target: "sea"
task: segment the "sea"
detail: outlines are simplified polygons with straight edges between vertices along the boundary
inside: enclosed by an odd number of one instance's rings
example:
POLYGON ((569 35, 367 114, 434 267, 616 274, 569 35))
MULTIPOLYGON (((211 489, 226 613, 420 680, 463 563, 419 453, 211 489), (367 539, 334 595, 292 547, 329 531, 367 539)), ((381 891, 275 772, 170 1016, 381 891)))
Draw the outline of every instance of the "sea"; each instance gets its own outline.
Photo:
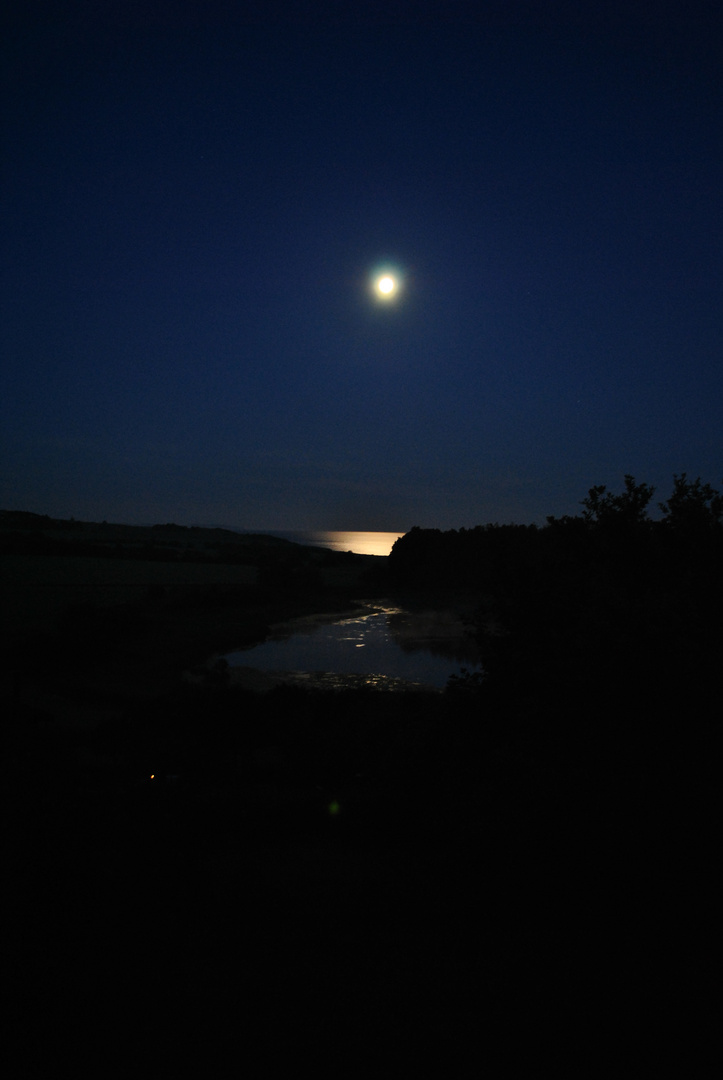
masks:
POLYGON ((298 531, 294 532, 278 531, 270 531, 265 534, 289 540, 299 544, 329 548, 335 551, 348 552, 365 555, 388 556, 396 540, 403 536, 404 532, 386 531, 352 531, 333 530, 329 531, 298 531))

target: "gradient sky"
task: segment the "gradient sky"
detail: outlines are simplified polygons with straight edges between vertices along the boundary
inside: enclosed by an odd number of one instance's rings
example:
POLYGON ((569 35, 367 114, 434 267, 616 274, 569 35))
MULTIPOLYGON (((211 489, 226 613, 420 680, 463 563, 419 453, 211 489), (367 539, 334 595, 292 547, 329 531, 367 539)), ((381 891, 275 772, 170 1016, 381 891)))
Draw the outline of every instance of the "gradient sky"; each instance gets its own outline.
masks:
POLYGON ((0 507, 89 520, 215 524, 244 529, 390 529, 543 521, 547 514, 576 513, 590 485, 621 489, 626 472, 670 495, 673 474, 685 471, 720 487, 723 473, 723 27, 720 3, 419 0, 401 3, 150 0, 9 2, 2 27, 3 99, 0 507), (395 266, 403 284, 395 303, 378 304, 369 291, 370 274, 381 266, 395 266))

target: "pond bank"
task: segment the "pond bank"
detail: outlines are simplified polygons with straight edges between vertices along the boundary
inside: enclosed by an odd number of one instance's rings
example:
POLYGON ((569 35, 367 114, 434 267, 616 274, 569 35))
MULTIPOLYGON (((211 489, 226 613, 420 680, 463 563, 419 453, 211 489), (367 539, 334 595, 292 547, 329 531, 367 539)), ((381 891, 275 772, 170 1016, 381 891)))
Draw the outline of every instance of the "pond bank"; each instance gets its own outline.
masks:
POLYGON ((427 693, 442 693, 439 687, 378 674, 362 674, 315 671, 267 671, 250 667, 238 666, 229 669, 229 684, 251 690, 257 693, 266 693, 281 685, 290 685, 315 690, 332 691, 355 690, 369 690, 385 692, 404 693, 422 692, 427 693))

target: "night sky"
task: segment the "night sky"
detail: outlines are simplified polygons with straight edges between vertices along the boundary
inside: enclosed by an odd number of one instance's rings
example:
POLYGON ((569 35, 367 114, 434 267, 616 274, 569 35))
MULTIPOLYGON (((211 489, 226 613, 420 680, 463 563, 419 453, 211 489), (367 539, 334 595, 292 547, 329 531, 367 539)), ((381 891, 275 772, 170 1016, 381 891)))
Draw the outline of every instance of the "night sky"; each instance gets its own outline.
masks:
POLYGON ((688 472, 720 488, 723 475, 723 23, 719 2, 558 3, 554 0, 226 3, 209 0, 96 0, 46 3, 7 3, 2 29, 3 95, 0 507, 86 520, 219 525, 251 530, 459 528, 494 522, 543 522, 547 514, 575 513, 593 483, 621 491, 625 472, 657 487, 655 501, 669 497, 674 473, 688 472), (375 298, 370 282, 381 268, 398 274, 399 292, 387 303, 375 298))

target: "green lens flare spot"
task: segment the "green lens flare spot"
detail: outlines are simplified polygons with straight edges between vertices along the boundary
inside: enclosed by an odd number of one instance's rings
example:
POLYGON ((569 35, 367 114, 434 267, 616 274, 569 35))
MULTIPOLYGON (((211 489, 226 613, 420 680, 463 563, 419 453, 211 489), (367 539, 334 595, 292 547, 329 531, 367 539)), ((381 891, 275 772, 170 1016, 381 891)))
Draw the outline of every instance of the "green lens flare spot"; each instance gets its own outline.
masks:
POLYGON ((328 804, 328 812, 330 816, 337 816, 341 810, 339 802, 336 800, 334 800, 328 804))

